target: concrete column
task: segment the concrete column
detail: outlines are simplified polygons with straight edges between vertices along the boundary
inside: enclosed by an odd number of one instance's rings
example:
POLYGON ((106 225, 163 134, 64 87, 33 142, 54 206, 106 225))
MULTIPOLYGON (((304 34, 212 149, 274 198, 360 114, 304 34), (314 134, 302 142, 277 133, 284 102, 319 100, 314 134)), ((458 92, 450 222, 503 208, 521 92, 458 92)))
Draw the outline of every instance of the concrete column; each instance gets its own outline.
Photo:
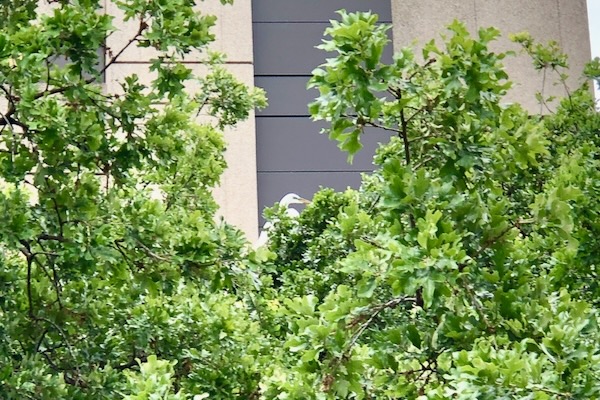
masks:
MULTIPOLYGON (((586 3, 585 0, 452 0, 445 1, 432 0, 392 0, 394 45, 396 49, 410 45, 415 40, 420 46, 434 37, 439 44, 441 35, 448 24, 457 19, 464 22, 472 33, 476 33, 479 28, 493 26, 501 31, 502 37, 493 48, 504 51, 511 50, 519 52, 520 48, 508 40, 509 34, 527 31, 537 40, 544 43, 554 39, 568 55, 571 69, 568 85, 571 89, 578 87, 584 64, 591 59, 586 3)), ((509 93, 507 100, 520 102, 530 110, 539 112, 540 107, 535 98, 535 93, 543 90, 545 96, 565 97, 564 87, 553 84, 558 76, 546 76, 545 83, 542 73, 534 70, 528 56, 521 54, 517 57, 510 57, 505 63, 510 77, 514 82, 514 87, 509 93)))
MULTIPOLYGON (((242 229, 252 242, 257 236, 257 195, 256 172, 255 129, 254 112, 248 119, 232 129, 225 131, 225 138, 228 144, 225 156, 228 167, 222 177, 220 186, 214 190, 215 199, 220 206, 219 215, 224 217, 226 221, 242 229)), ((199 3, 199 10, 203 13, 218 16, 217 24, 213 29, 216 39, 210 49, 224 53, 227 57, 226 67, 239 79, 249 86, 253 86, 253 52, 251 6, 250 0, 236 0, 234 5, 222 6, 219 0, 209 0, 199 3)), ((137 73, 142 81, 150 82, 152 78, 148 72, 149 61, 155 54, 152 49, 131 46, 121 55, 118 62, 107 70, 106 79, 106 88, 108 92, 118 92, 120 79, 132 73, 137 73)), ((120 50, 135 33, 137 28, 136 20, 117 25, 118 30, 107 39, 107 46, 114 51, 120 50)), ((201 54, 192 53, 186 57, 186 65, 200 74, 203 68, 199 61, 201 54)), ((122 13, 112 2, 106 0, 106 12, 118 16, 122 13)))

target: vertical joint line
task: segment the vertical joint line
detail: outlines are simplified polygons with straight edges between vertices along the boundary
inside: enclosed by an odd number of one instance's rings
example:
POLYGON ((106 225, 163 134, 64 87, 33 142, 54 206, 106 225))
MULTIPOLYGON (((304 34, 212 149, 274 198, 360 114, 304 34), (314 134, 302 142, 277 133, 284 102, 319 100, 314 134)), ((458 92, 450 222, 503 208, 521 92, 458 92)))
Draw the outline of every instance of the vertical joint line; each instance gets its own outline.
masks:
POLYGON ((475 26, 476 32, 480 28, 478 23, 477 6, 477 0, 473 0, 474 18, 475 22, 475 26))
POLYGON ((558 22, 559 44, 564 51, 564 47, 563 34, 561 20, 562 15, 561 10, 560 4, 560 0, 556 0, 557 20, 558 22))

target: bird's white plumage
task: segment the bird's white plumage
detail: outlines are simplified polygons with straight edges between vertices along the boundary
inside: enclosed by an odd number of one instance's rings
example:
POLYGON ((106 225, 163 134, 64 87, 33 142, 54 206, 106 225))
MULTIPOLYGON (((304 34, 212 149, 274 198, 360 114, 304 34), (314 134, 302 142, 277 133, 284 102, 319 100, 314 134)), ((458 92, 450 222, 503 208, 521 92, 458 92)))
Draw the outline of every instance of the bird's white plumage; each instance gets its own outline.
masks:
POLYGON ((282 197, 282 198, 279 203, 281 206, 285 207, 289 207, 289 205, 294 204, 307 204, 310 202, 309 201, 299 196, 298 194, 294 193, 289 193, 282 197))
MULTIPOLYGON (((286 207, 286 213, 289 217, 294 218, 299 217, 299 212, 295 209, 288 206, 295 204, 307 204, 311 202, 303 198, 295 193, 287 193, 279 202, 280 206, 286 207)), ((254 246, 256 248, 260 247, 264 245, 268 242, 268 237, 269 231, 272 227, 272 223, 268 221, 263 226, 258 239, 254 246)))

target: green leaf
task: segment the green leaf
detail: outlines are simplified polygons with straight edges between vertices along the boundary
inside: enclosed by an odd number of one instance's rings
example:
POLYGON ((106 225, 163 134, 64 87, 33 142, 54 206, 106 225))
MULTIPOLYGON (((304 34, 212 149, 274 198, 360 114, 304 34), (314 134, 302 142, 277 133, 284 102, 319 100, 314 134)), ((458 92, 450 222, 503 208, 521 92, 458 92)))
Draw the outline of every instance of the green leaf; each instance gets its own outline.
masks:
POLYGON ((367 277, 369 278, 364 278, 358 283, 357 290, 357 296, 363 298, 371 298, 374 292, 377 287, 377 280, 373 277, 367 277))
POLYGON ((433 302, 435 290, 436 289, 434 280, 428 279, 424 282, 423 288, 423 292, 422 297, 423 295, 424 308, 427 309, 431 307, 433 302))
POLYGON ((421 346, 421 337, 419 332, 416 326, 411 324, 407 326, 407 336, 410 341, 415 347, 420 348, 421 346))

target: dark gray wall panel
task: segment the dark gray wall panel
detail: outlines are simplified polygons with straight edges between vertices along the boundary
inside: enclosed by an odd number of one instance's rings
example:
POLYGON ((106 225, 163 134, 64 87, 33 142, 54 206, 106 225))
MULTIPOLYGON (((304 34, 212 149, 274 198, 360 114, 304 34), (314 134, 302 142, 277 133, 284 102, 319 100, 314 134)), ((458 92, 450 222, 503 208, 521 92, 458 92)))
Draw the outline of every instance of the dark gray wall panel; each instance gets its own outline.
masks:
POLYGON ((342 191, 349 187, 357 188, 360 184, 361 178, 359 172, 302 172, 266 173, 262 172, 257 174, 258 182, 258 186, 260 189, 258 197, 260 220, 260 227, 264 222, 261 215, 264 207, 271 206, 278 201, 286 194, 292 192, 296 193, 305 198, 311 199, 314 193, 318 191, 320 187, 327 187, 332 188, 338 191, 342 191))
MULTIPOLYGON (((322 43, 323 33, 330 23, 302 23, 298 24, 280 23, 254 23, 253 28, 254 40, 256 44, 254 54, 255 75, 310 75, 313 69, 324 63, 327 57, 332 57, 333 53, 326 52, 314 47, 322 43)), ((392 59, 391 31, 387 31, 391 41, 381 58, 388 64, 392 59)))
POLYGON ((319 94, 318 90, 314 89, 307 90, 306 87, 309 77, 304 76, 294 77, 282 77, 278 76, 270 77, 263 77, 255 76, 255 86, 265 89, 268 99, 269 104, 267 108, 256 113, 257 117, 262 116, 309 116, 308 108, 308 104, 314 101, 319 94))
MULTIPOLYGON (((290 76, 286 77, 280 76, 255 76, 255 86, 265 89, 268 100, 268 106, 264 109, 256 112, 256 117, 275 116, 304 116, 309 117, 308 104, 314 101, 320 95, 316 88, 307 89, 307 84, 310 78, 307 76, 290 76)), ((378 98, 391 98, 390 94, 386 92, 379 92, 378 98)))
MULTIPOLYGON (((346 162, 347 156, 337 148, 337 143, 330 141, 328 136, 318 134, 324 123, 310 121, 307 106, 319 95, 316 89, 307 90, 306 85, 313 69, 324 63, 329 54, 314 48, 321 43, 330 19, 340 19, 334 11, 343 8, 349 11, 372 11, 380 15, 380 22, 391 22, 391 0, 252 0, 253 22, 255 85, 265 89, 269 100, 269 108, 256 113, 257 131, 258 199, 260 210, 275 203, 288 192, 295 192, 308 198, 322 186, 342 190, 349 186, 358 187, 360 183, 360 172, 373 170, 372 157, 379 142, 388 143, 390 132, 370 130, 363 137, 364 148, 356 156, 352 165, 346 162)), ((383 56, 384 63, 392 62, 392 47, 391 42, 383 56)), ((388 33, 391 40, 392 34, 391 29, 388 33)))
POLYGON ((348 11, 372 11, 380 16, 380 21, 385 22, 391 22, 391 4, 390 0, 312 0, 308 1, 304 0, 252 0, 253 21, 258 22, 269 22, 273 21, 296 22, 315 21, 326 22, 330 19, 336 19, 340 16, 333 11, 340 9, 345 9, 348 11))
POLYGON ((337 142, 330 140, 327 135, 319 133, 322 128, 328 126, 328 123, 321 121, 316 122, 304 117, 298 118, 272 117, 274 118, 257 118, 257 160, 259 172, 274 171, 363 171, 373 169, 372 158, 379 143, 388 143, 390 136, 390 132, 372 128, 366 130, 362 137, 363 149, 356 154, 352 164, 347 164, 347 154, 341 151, 337 146, 337 142))
MULTIPOLYGON (((106 58, 105 49, 102 45, 102 47, 98 48, 96 52, 97 54, 97 63, 95 66, 95 71, 101 71, 105 68, 106 58)), ((54 64, 60 67, 60 68, 64 68, 68 63, 68 59, 64 56, 56 56, 50 59, 50 63, 54 64)), ((104 83, 106 78, 106 74, 104 71, 96 83, 104 83)), ((83 78, 91 78, 91 74, 85 73, 83 78)))
POLYGON ((277 23, 260 23, 253 26, 254 41, 261 44, 254 51, 255 75, 275 75, 279 74, 292 75, 309 75, 318 66, 323 63, 326 57, 331 57, 333 53, 328 53, 314 47, 322 43, 323 34, 329 23, 305 23, 299 24, 277 23))

